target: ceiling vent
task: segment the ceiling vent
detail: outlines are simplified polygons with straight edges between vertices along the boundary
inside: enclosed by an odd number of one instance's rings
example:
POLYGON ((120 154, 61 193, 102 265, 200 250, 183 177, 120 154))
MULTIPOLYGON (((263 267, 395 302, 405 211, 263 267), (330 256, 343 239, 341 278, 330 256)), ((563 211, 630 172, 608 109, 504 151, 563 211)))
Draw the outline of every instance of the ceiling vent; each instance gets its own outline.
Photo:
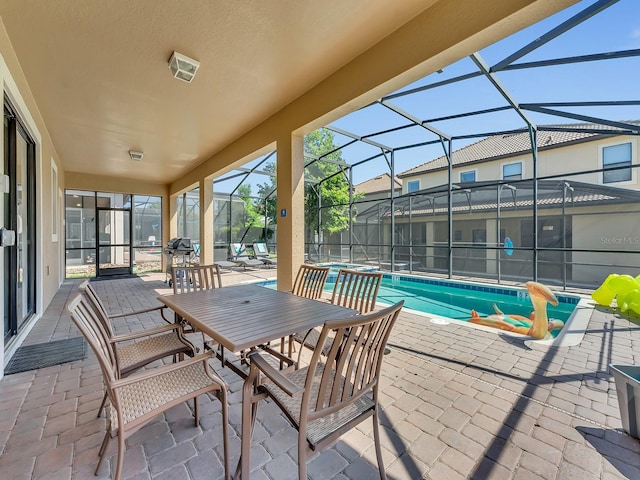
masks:
POLYGON ((129 153, 131 160, 136 161, 141 161, 144 155, 143 152, 141 152, 130 150, 129 153))
POLYGON ((174 51, 169 61, 169 66, 175 78, 182 80, 188 83, 192 81, 200 64, 199 62, 184 55, 174 51))

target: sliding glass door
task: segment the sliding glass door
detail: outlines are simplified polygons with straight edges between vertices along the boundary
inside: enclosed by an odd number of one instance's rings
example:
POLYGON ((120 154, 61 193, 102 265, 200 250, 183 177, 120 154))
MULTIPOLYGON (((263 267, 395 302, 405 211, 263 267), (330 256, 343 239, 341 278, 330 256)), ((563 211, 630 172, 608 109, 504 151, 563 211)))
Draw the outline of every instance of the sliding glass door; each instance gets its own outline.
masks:
POLYGON ((4 277, 4 334, 5 342, 15 335, 28 318, 35 313, 36 248, 35 213, 36 198, 35 185, 35 145, 9 103, 5 99, 4 110, 4 174, 9 177, 9 191, 5 193, 2 227, 15 232, 15 245, 4 247, 3 273, 4 277))

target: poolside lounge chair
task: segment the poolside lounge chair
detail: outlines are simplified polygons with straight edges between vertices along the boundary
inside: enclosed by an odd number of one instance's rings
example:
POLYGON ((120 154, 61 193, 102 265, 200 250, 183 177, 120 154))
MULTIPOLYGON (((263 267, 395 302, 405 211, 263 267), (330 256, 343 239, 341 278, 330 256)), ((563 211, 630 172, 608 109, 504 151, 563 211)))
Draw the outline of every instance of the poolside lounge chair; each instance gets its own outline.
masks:
POLYGON ((263 242, 253 243, 254 254, 256 258, 261 261, 266 265, 270 267, 277 266, 277 259, 270 257, 267 245, 263 242))
POLYGON ((248 267, 261 267, 265 265, 261 260, 253 259, 249 256, 247 252, 246 247, 243 243, 231 243, 231 260, 244 269, 248 267))

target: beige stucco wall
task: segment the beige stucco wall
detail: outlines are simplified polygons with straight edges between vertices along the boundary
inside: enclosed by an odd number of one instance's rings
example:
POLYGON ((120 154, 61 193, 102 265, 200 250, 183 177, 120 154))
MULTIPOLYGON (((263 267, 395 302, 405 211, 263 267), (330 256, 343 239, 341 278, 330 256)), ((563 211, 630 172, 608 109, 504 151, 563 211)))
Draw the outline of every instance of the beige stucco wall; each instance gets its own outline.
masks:
MULTIPOLYGON (((0 21, 0 85, 25 124, 31 136, 36 143, 36 226, 37 230, 36 287, 36 317, 21 332, 15 339, 6 346, 0 341, 0 363, 4 364, 24 336, 52 299, 64 277, 63 252, 64 233, 63 228, 63 205, 61 205, 60 191, 64 189, 65 175, 63 165, 56 151, 22 71, 4 27, 0 21), (52 185, 52 160, 57 168, 57 185, 52 185), (57 212, 52 211, 53 200, 52 195, 57 196, 57 212), (54 223, 58 226, 57 238, 52 237, 54 223)), ((0 195, 0 212, 4 211, 4 195, 0 195)), ((0 247, 0 266, 4 265, 4 252, 0 247)), ((3 275, 0 275, 0 288, 4 291, 5 287, 3 275)), ((0 162, 0 172, 4 174, 4 157, 0 162)), ((0 311, 4 311, 3 297, 0 297, 0 311)), ((4 137, 4 129, 0 129, 0 137, 4 137)), ((4 218, 0 218, 0 226, 3 226, 4 218)), ((0 144, 4 145, 4 138, 1 138, 0 144)), ((0 155, 5 155, 2 148, 0 155)))
MULTIPOLYGON (((604 147, 626 143, 632 143, 632 165, 640 164, 638 154, 640 146, 640 138, 631 136, 617 136, 569 145, 538 152, 538 178, 562 175, 567 175, 567 178, 577 181, 598 184, 602 184, 602 173, 593 173, 569 176, 572 172, 602 169, 602 152, 604 147)), ((500 159, 457 166, 453 167, 453 183, 459 182, 460 172, 476 170, 476 181, 486 181, 502 179, 502 167, 507 164, 522 162, 523 168, 523 178, 532 178, 533 172, 533 159, 531 153, 500 159)), ((436 170, 403 178, 403 193, 406 193, 410 181, 419 180, 421 189, 443 185, 448 183, 448 170, 436 170)), ((627 188, 636 190, 640 189, 640 180, 637 173, 637 169, 633 169, 631 181, 611 184, 613 186, 627 188)))

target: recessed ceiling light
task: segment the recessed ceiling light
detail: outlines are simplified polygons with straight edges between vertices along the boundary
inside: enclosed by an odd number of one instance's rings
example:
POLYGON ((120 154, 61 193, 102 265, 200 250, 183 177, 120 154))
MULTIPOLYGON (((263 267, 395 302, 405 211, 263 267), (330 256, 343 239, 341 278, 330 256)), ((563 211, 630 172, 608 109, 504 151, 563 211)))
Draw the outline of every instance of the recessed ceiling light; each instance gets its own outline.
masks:
POLYGON ((132 160, 137 161, 141 161, 143 157, 143 152, 140 152, 131 150, 130 149, 129 154, 132 160))
POLYGON ((188 83, 192 81, 200 64, 197 60, 192 59, 184 55, 174 51, 169 61, 169 66, 175 78, 182 80, 188 83))

